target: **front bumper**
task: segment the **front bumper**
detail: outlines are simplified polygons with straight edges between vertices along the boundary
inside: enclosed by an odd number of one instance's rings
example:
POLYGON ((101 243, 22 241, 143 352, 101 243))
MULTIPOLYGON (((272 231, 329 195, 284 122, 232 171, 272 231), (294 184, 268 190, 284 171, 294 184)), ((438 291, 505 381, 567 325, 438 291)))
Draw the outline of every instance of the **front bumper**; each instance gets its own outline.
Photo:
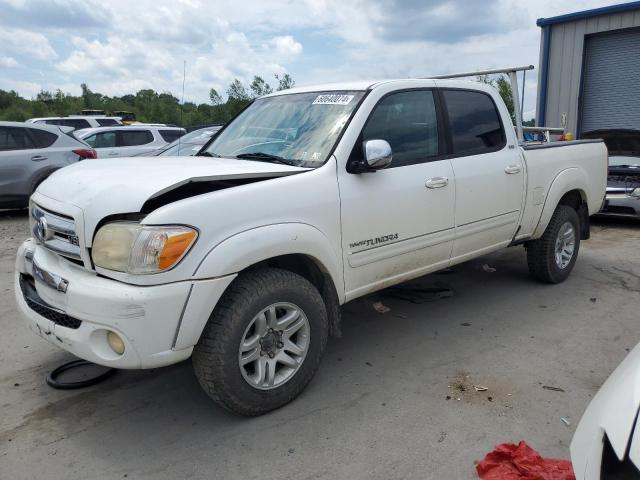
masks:
POLYGON ((39 246, 31 239, 23 243, 18 250, 15 272, 15 294, 19 310, 30 328, 47 341, 79 357, 98 364, 125 369, 152 368, 177 363, 189 357, 217 301, 235 276, 207 280, 187 281, 145 287, 130 285, 99 276, 39 246), (124 340, 125 352, 119 356, 109 346, 106 335, 110 330, 116 333, 124 340))
POLYGON ((612 191, 608 189, 603 207, 600 214, 609 215, 616 215, 636 217, 640 217, 640 197, 635 197, 631 196, 626 193, 617 191, 612 191))
POLYGON ((640 405, 640 345, 637 345, 607 380, 588 406, 576 430, 570 446, 572 463, 577 480, 604 480, 618 478, 640 478, 640 423, 638 416, 640 405), (634 476, 616 476, 616 472, 625 472, 634 471, 634 476))

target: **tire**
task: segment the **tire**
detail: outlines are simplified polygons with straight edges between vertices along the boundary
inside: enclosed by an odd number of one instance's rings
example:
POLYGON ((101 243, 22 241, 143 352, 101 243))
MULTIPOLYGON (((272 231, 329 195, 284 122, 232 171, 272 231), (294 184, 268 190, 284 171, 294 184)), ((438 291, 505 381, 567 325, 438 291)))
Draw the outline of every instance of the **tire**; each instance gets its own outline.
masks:
POLYGON ((533 277, 543 282, 555 284, 560 283, 567 279, 573 269, 578 256, 580 244, 580 222, 578 214, 572 207, 565 205, 558 205, 544 233, 541 238, 527 243, 527 258, 529 270, 533 277), (568 234, 567 225, 571 227, 573 234, 573 248, 569 259, 568 248, 566 243, 562 249, 562 239, 558 239, 561 234, 566 240, 568 234), (556 250, 557 244, 564 255, 559 262, 556 256, 556 250))
POLYGON ((243 416, 254 416, 263 414, 287 404, 300 394, 315 374, 326 346, 329 328, 327 310, 319 291, 305 278, 289 271, 269 268, 242 273, 229 287, 214 309, 193 353, 193 363, 196 376, 203 389, 217 404, 230 411, 243 416), (293 319, 296 308, 302 314, 287 327, 277 328, 264 334, 263 326, 293 319), (257 355, 253 347, 245 353, 241 352, 241 345, 253 345, 259 340, 259 357, 242 367, 243 356, 252 357, 257 355), (283 353, 296 360, 297 366, 287 366, 278 362, 283 353), (292 350, 287 350, 292 341, 299 350, 305 350, 304 355, 295 356, 292 350), (292 331, 299 323, 303 325, 291 337, 287 337, 287 331, 292 331))

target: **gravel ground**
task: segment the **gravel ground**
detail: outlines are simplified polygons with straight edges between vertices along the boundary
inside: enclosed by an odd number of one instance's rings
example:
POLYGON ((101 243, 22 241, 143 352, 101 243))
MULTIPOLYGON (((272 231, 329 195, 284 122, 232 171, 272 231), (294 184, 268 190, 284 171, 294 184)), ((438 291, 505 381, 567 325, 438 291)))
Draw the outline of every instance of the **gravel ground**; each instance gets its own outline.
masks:
POLYGON ((513 248, 455 267, 452 272, 424 277, 418 284, 452 291, 451 297, 418 305, 383 292, 353 302, 344 307, 344 338, 332 341, 317 376, 300 398, 286 407, 256 419, 237 418, 215 407, 197 385, 190 362, 152 371, 123 371, 101 384, 79 391, 54 391, 44 383, 45 374, 72 357, 29 332, 17 315, 13 297, 13 264, 16 247, 29 234, 25 212, 0 212, 0 362, 0 479, 102 479, 141 478, 302 479, 475 478, 474 464, 498 443, 525 440, 545 456, 568 458, 568 445, 584 407, 610 373, 640 339, 637 311, 640 299, 640 222, 601 220, 593 226, 593 239, 583 244, 577 266, 568 282, 553 287, 536 283, 528 276, 523 248, 513 248), (380 314, 372 305, 379 300, 389 311, 380 314), (487 386, 487 391, 475 392, 474 385, 487 386))

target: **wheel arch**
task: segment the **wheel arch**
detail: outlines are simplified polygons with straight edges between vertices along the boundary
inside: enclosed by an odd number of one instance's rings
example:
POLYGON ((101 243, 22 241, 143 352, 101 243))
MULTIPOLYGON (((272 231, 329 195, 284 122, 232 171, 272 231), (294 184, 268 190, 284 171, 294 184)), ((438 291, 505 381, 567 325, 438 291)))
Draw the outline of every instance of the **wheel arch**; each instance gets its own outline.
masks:
POLYGON ((329 240, 319 229, 306 224, 289 223, 265 226, 245 231, 231 237, 212 248, 196 270, 194 276, 202 278, 214 278, 267 267, 283 269, 301 275, 312 283, 320 292, 325 302, 329 316, 330 332, 333 336, 340 336, 340 306, 344 301, 344 286, 341 262, 331 247, 329 240))
POLYGON ((565 205, 570 206, 575 209, 579 216, 581 227, 581 239, 589 239, 589 211, 588 207, 589 201, 587 193, 588 189, 587 187, 588 183, 583 171, 577 168, 569 168, 559 173, 552 183, 546 198, 543 210, 534 234, 532 238, 540 238, 543 234, 548 225, 551 218, 558 205, 565 205))

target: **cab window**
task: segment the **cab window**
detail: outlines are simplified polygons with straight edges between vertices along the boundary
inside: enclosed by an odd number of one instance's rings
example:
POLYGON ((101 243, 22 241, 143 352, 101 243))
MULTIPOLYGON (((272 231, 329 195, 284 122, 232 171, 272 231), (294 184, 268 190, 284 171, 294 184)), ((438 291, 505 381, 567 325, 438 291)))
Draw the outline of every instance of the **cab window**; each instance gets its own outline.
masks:
POLYGON ((385 140, 391 145, 393 159, 389 168, 400 167, 434 160, 439 154, 439 139, 436 106, 433 90, 413 90, 390 94, 382 99, 373 110, 362 132, 362 142, 375 139, 385 140))
POLYGON ((442 90, 448 116, 453 150, 453 155, 465 155, 480 154, 500 150, 506 145, 506 137, 499 113, 493 100, 488 94, 476 91, 460 90, 442 90))

